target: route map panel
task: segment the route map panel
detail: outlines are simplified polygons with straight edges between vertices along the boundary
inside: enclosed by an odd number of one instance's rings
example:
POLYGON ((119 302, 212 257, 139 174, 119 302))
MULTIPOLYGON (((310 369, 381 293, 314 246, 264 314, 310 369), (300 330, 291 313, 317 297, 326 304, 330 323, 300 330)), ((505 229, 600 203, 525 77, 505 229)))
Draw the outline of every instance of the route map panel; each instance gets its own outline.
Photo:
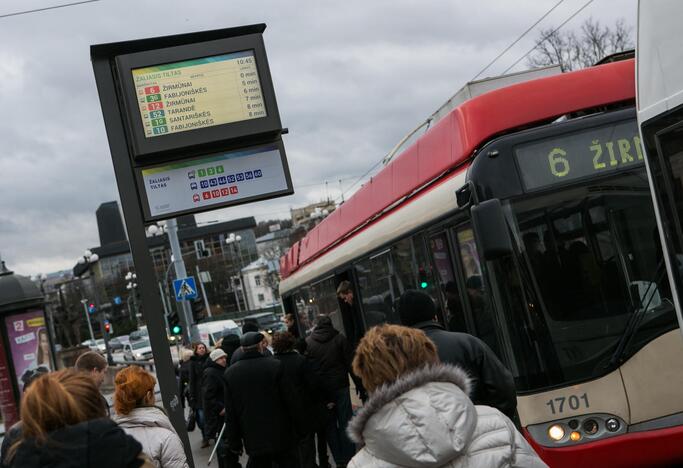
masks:
POLYGON ((133 76, 139 109, 143 124, 145 137, 149 138, 196 129, 265 117, 266 110, 253 51, 239 52, 135 69, 131 71, 133 76))
POLYGON ((236 201, 241 199, 288 190, 288 186, 280 151, 277 144, 256 149, 215 154, 198 159, 145 168, 141 170, 149 211, 152 217, 236 201))

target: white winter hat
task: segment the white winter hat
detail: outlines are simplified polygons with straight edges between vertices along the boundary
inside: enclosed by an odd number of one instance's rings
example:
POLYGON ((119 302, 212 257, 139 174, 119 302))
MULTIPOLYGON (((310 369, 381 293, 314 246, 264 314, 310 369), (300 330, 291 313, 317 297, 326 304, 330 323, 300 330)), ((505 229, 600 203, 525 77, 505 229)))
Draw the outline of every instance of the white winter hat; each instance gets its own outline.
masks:
POLYGON ((213 350, 210 354, 210 359, 214 362, 223 357, 227 357, 227 355, 221 348, 213 350))

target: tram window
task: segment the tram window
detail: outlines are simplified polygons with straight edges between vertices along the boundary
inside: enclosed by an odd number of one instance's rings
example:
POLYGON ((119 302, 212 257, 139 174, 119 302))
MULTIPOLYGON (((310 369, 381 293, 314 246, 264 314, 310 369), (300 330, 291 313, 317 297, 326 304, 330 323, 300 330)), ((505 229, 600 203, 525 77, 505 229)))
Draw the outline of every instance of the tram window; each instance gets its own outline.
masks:
POLYGON ((317 307, 311 294, 310 287, 303 287, 293 296, 296 307, 297 318, 300 328, 303 332, 304 336, 308 336, 313 330, 317 313, 317 307))
POLYGON ((522 257, 495 261, 496 272, 501 272, 501 296, 507 296, 508 305, 504 308, 509 335, 513 338, 520 385, 525 389, 535 388, 548 378, 548 384, 558 384, 591 378, 604 373, 633 314, 637 311, 645 311, 625 358, 650 340, 677 326, 660 252, 653 209, 644 168, 630 173, 567 188, 540 197, 521 199, 510 203, 513 223, 522 257), (528 362, 536 354, 538 362, 528 362))
POLYGON ((443 323, 445 322, 440 306, 441 302, 439 297, 439 293, 436 281, 436 275, 433 271, 427 245, 423 234, 417 234, 411 238, 414 251, 414 261, 413 265, 417 279, 412 288, 420 290, 431 296, 437 308, 438 319, 443 323))
POLYGON ((467 332, 465 316, 457 283, 452 260, 448 244, 447 234, 443 232, 430 237, 430 248, 437 275, 439 286, 439 290, 446 308, 446 312, 444 315, 444 321, 447 328, 452 331, 463 332, 467 332))
POLYGON ((481 261, 478 253, 472 228, 468 226, 457 229, 456 236, 465 282, 467 300, 471 311, 477 335, 491 347, 494 351, 498 351, 494 319, 490 307, 490 303, 483 280, 481 261))
POLYGON ((358 262, 355 266, 358 281, 360 288, 359 294, 362 305, 362 310, 367 328, 383 323, 399 323, 394 306, 399 297, 393 285, 395 273, 393 262, 389 250, 358 262))
POLYGON ((335 279, 331 277, 310 286, 314 303, 317 307, 316 311, 318 315, 326 315, 330 318, 335 329, 341 333, 346 334, 344 323, 342 318, 336 293, 335 279))

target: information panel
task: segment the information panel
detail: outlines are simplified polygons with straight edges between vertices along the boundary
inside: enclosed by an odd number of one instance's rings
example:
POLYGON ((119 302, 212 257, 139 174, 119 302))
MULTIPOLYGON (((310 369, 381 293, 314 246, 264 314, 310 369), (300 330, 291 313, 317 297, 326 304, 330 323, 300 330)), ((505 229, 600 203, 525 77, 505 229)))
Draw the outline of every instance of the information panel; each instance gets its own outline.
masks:
POLYGON ((552 185, 590 176, 599 175, 620 169, 643 162, 643 155, 637 126, 635 119, 601 127, 593 128, 536 141, 532 143, 519 145, 515 149, 515 155, 526 190, 540 189, 552 185))
POLYGON ((269 145, 253 149, 221 153, 187 161, 148 167, 141 169, 141 177, 145 191, 149 216, 153 217, 168 216, 172 213, 202 209, 215 205, 231 204, 244 199, 258 197, 263 198, 272 194, 290 191, 279 145, 269 145))
POLYGON ((201 128, 266 117, 266 109, 253 51, 242 51, 131 70, 143 125, 145 138, 149 138, 201 128))

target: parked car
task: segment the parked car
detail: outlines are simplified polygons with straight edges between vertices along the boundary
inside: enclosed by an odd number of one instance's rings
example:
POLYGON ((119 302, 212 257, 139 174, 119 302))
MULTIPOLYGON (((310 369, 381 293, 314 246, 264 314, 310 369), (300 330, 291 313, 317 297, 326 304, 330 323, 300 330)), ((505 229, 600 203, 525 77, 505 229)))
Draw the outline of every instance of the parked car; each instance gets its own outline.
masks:
POLYGON ((243 318, 243 322, 246 323, 250 322, 254 323, 258 326, 260 331, 264 331, 272 334, 278 331, 286 330, 286 326, 276 314, 267 312, 263 313, 259 313, 248 315, 243 318))
POLYGON ((133 341, 123 345, 124 360, 129 361, 140 361, 152 359, 153 355, 151 345, 148 339, 133 341))
POLYGON ((123 335, 121 336, 115 337, 110 340, 109 341, 109 346, 112 352, 122 351, 125 344, 130 342, 129 337, 128 335, 123 335))
POLYGON ((235 334, 241 337, 241 329, 235 321, 231 320, 221 320, 217 321, 200 323, 197 326, 199 332, 200 340, 204 343, 212 347, 223 337, 228 334, 235 334))
POLYGON ((146 327, 144 327, 130 333, 129 337, 129 341, 135 341, 139 340, 148 339, 148 331, 146 327))
POLYGON ((89 347, 91 351, 97 351, 103 353, 106 351, 105 342, 104 344, 104 339, 98 339, 94 340, 90 339, 85 341, 81 343, 83 346, 87 346, 89 347))

